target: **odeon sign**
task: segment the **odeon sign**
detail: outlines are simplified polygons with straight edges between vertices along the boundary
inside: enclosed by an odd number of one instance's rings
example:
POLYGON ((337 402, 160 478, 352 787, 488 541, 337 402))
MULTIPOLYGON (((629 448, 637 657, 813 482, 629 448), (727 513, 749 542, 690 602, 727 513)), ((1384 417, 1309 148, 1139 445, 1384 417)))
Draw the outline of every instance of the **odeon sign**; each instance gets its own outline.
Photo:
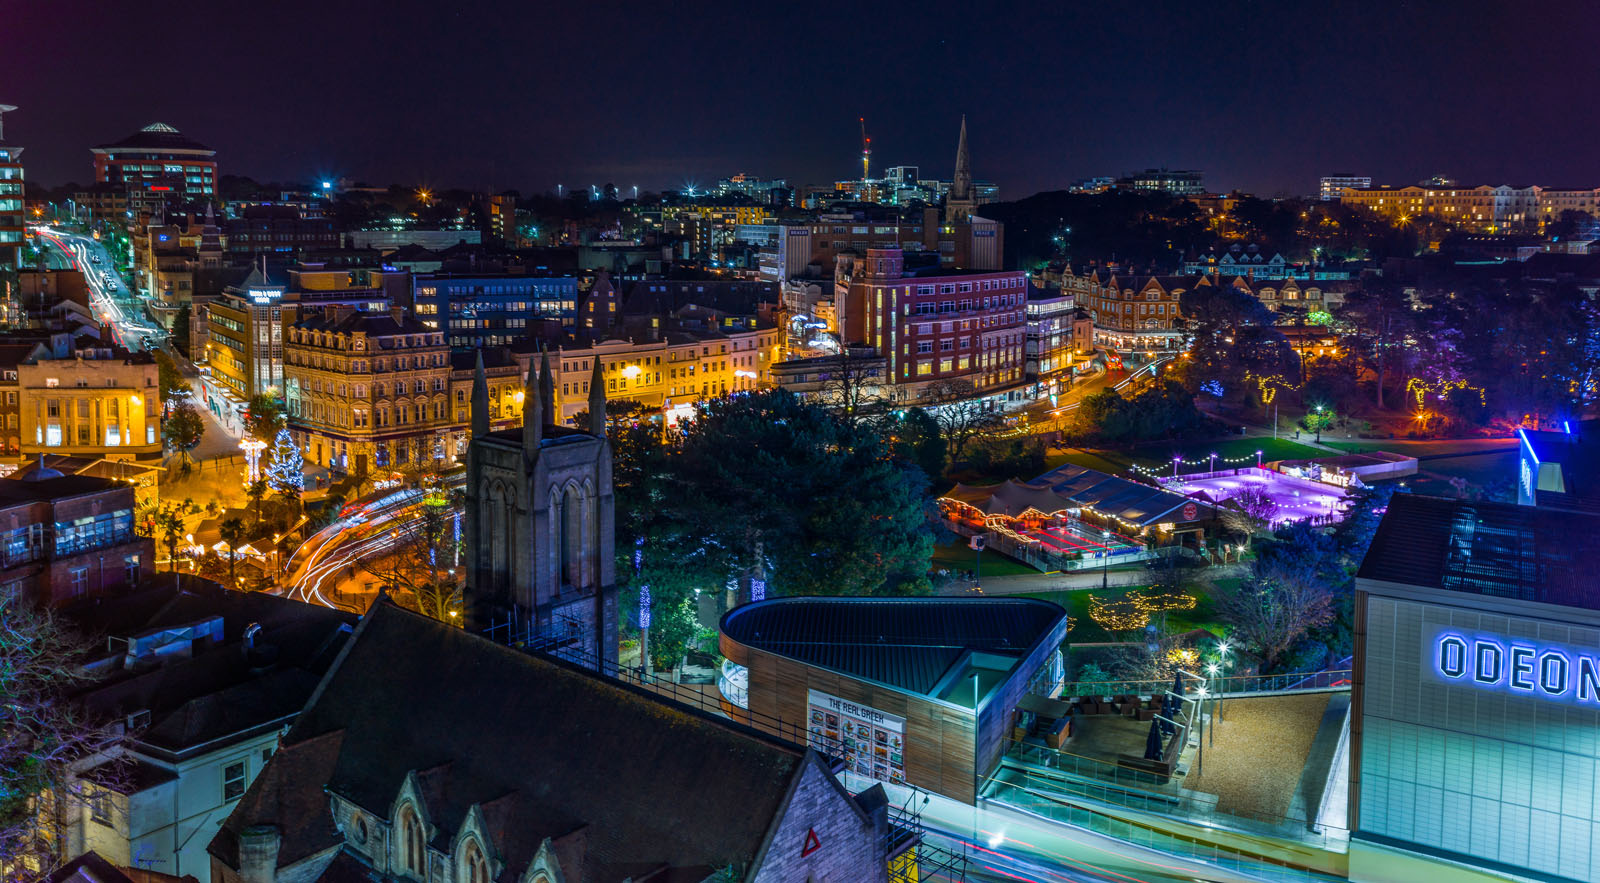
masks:
POLYGON ((1574 649, 1486 635, 1469 635, 1446 630, 1435 637, 1430 648, 1433 671, 1445 681, 1487 690, 1497 690, 1555 701, 1591 703, 1600 705, 1600 655, 1574 649))

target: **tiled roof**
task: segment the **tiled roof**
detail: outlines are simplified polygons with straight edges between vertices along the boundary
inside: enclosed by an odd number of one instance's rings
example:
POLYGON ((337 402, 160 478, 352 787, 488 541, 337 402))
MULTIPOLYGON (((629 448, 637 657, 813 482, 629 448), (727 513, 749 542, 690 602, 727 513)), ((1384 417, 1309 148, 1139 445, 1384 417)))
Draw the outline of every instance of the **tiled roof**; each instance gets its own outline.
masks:
POLYGON ((438 843, 450 843, 472 806, 481 807, 497 852, 507 859, 506 879, 520 879, 541 841, 584 829, 584 867, 571 879, 616 880, 661 870, 660 879, 706 878, 718 868, 754 860, 804 758, 802 751, 729 722, 673 705, 585 670, 532 656, 379 601, 365 617, 347 651, 285 738, 282 749, 248 791, 209 847, 213 855, 235 864, 240 833, 254 824, 277 824, 282 837, 280 866, 338 844, 328 810, 329 792, 386 815, 408 774, 418 774, 438 843))

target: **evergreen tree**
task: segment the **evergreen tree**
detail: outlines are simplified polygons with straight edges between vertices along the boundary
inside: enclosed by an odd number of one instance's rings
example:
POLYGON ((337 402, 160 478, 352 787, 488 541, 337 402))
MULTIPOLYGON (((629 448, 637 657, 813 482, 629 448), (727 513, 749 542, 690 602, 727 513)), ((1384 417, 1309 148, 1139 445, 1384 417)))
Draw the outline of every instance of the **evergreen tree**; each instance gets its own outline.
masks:
POLYGON ((287 496, 298 496, 304 489, 304 465, 303 458, 288 429, 280 429, 271 450, 271 465, 267 470, 267 478, 271 487, 276 491, 287 496))

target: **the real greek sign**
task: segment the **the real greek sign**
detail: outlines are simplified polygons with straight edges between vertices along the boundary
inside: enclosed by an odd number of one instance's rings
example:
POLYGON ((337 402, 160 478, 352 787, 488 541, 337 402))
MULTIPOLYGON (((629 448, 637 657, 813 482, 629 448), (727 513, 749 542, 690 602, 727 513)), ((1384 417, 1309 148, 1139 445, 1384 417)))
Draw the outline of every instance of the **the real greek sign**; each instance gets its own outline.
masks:
POLYGON ((1600 652, 1515 638, 1445 629, 1425 644, 1424 651, 1436 676, 1449 683, 1557 701, 1600 705, 1600 652))

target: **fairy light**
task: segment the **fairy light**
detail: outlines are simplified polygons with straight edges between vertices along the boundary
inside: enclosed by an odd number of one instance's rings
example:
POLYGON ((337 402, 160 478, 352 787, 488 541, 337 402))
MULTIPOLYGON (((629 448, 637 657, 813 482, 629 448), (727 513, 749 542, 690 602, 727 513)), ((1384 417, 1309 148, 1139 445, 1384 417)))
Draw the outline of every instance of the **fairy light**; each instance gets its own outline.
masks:
POLYGON ((1150 621, 1151 616, 1173 610, 1184 610, 1193 609, 1197 603, 1195 597, 1178 591, 1154 588, 1145 591, 1136 590, 1130 591, 1120 598, 1108 600, 1097 596, 1091 596, 1089 602, 1090 619, 1108 631, 1130 631, 1144 628, 1150 621))
POLYGON ((1437 398, 1442 399, 1451 392, 1458 390, 1470 390, 1477 393, 1481 405, 1487 405, 1484 388, 1474 386, 1463 380, 1439 381, 1432 384, 1419 378, 1413 378, 1407 382, 1407 392, 1413 395, 1419 409, 1424 408, 1427 395, 1432 394, 1437 398))

